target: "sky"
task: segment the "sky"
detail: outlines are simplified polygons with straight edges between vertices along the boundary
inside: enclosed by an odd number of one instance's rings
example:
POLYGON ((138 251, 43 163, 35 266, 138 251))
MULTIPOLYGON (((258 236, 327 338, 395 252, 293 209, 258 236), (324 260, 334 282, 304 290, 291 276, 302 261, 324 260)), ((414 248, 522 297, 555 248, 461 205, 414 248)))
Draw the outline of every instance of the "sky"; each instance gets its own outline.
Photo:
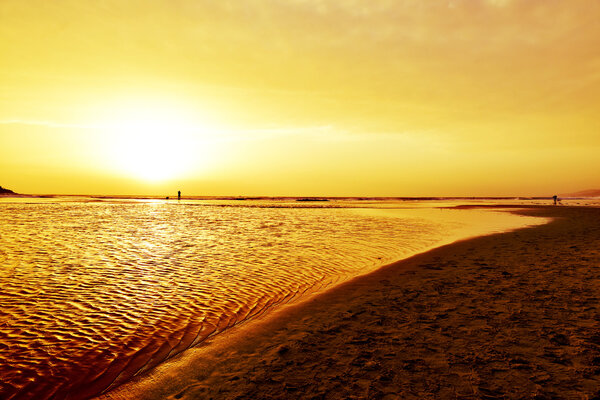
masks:
POLYGON ((393 0, 253 0, 237 1, 171 0, 119 1, 53 0, 1 0, 0 5, 0 185, 24 194, 171 195, 179 190, 188 195, 315 196, 544 196, 600 187, 600 1, 594 0, 393 0))

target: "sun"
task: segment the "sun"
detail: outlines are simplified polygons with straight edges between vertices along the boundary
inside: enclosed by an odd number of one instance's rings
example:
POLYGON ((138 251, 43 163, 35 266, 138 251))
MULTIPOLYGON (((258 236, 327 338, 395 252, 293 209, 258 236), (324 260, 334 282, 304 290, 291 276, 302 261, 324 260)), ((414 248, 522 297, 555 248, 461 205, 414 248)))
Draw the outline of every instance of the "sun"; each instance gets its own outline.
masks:
POLYGON ((143 104, 127 107, 118 107, 118 111, 111 114, 102 125, 109 139, 108 146, 112 167, 122 174, 149 182, 157 182, 179 177, 188 174, 201 167, 202 163, 206 163, 210 153, 210 129, 206 123, 202 124, 195 120, 191 114, 183 112, 180 107, 170 107, 163 104, 143 104))
POLYGON ((114 129, 118 133, 114 146, 114 152, 115 160, 121 170, 142 179, 150 181, 158 181, 171 178, 186 170, 191 160, 190 138, 188 128, 182 127, 180 121, 174 118, 155 116, 147 116, 143 118, 136 117, 129 120, 122 120, 114 129))

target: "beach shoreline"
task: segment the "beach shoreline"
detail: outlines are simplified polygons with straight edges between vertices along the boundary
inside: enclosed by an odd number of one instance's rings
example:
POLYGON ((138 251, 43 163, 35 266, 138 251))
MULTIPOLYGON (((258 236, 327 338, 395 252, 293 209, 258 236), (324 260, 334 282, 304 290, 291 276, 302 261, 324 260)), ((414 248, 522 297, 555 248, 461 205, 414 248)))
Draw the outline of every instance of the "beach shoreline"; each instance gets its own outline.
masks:
POLYGON ((549 224, 468 239, 445 245, 386 266, 292 305, 287 306, 219 335, 100 397, 106 399, 282 398, 522 398, 591 398, 600 391, 600 341, 595 334, 600 328, 596 292, 600 285, 600 226, 600 209, 580 207, 519 207, 524 215, 554 218, 549 224))

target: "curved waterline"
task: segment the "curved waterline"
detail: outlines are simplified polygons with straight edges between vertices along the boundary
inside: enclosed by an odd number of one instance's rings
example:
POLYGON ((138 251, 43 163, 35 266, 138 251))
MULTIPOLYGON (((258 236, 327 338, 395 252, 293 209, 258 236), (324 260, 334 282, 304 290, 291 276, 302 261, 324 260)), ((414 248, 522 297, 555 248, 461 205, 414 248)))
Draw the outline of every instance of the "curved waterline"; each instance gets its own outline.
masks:
POLYGON ((154 203, 126 202, 32 202, 27 203, 3 204, 0 213, 3 223, 0 228, 1 246, 7 257, 2 263, 3 305, 0 333, 5 347, 0 360, 0 372, 4 378, 0 391, 3 398, 86 398, 116 386, 211 336, 264 313, 273 307, 292 301, 393 261, 458 238, 512 228, 534 222, 513 215, 476 211, 380 209, 377 204, 359 208, 336 204, 316 208, 283 204, 272 207, 259 204, 252 207, 154 203))

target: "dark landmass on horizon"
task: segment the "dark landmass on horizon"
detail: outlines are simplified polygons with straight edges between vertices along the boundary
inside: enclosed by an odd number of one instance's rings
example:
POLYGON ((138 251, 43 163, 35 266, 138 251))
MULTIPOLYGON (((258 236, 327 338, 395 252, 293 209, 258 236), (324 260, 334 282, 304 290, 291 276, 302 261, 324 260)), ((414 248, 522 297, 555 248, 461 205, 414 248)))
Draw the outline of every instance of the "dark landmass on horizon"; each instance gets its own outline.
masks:
POLYGON ((600 189, 590 189, 588 190, 584 190, 576 192, 566 194, 562 194, 559 196, 566 197, 600 197, 600 189))
POLYGON ((16 194, 14 195, 18 194, 9 189, 5 188, 1 186, 0 187, 0 195, 4 195, 9 194, 7 195, 16 194))

